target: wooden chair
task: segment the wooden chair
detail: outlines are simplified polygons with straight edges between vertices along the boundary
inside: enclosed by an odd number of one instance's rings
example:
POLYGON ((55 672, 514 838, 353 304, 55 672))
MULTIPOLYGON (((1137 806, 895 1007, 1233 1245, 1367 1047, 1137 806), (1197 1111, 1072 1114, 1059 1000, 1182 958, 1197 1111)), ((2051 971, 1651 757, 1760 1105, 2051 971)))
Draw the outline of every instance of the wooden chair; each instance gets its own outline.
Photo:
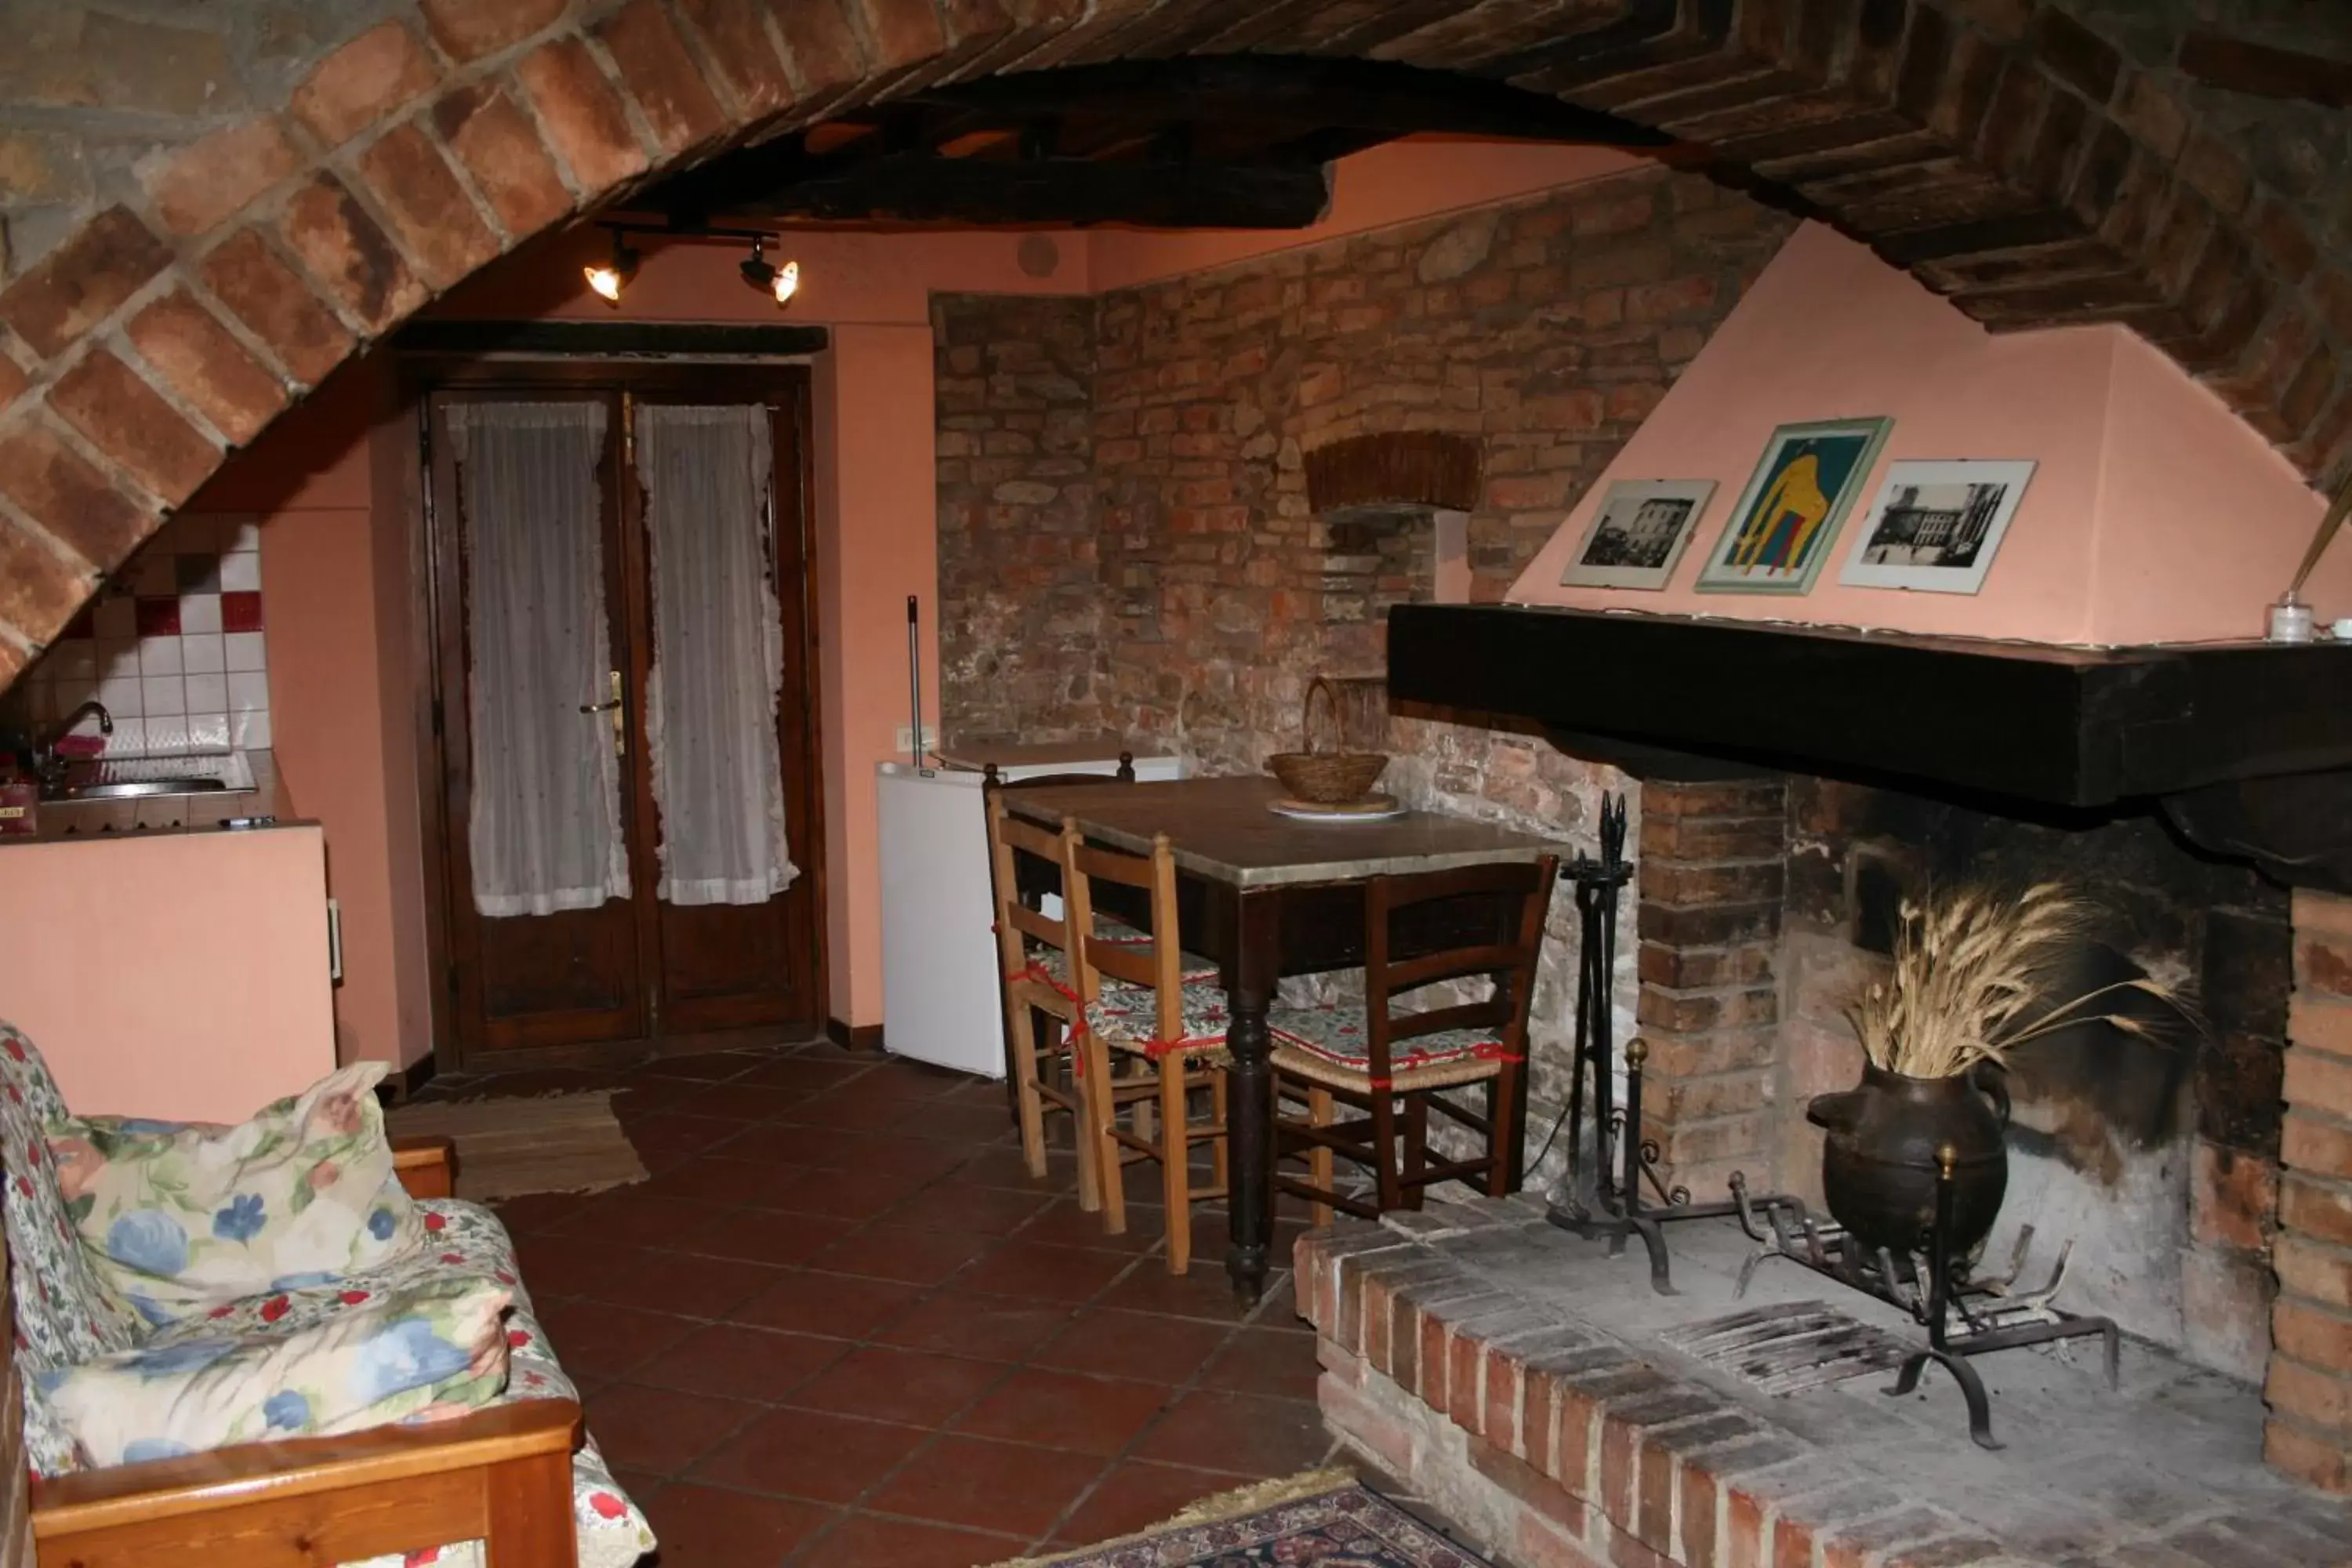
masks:
POLYGON ((1213 968, 1186 958, 1181 944, 1172 849, 1165 834, 1156 837, 1150 856, 1139 856, 1087 844, 1069 820, 1062 833, 1065 897, 1073 931, 1080 932, 1078 971, 1084 1079, 1107 1229, 1116 1233, 1125 1229, 1124 1165, 1137 1159, 1156 1159, 1161 1165, 1169 1269, 1183 1275, 1191 1263, 1191 1204, 1228 1194, 1225 995, 1213 968), (1144 940, 1097 931, 1094 913, 1097 880, 1144 891, 1149 897, 1150 929, 1144 940), (1210 1145, 1210 1184, 1193 1186, 1189 1156, 1196 1143, 1210 1145), (1190 1110, 1192 1094, 1206 1092, 1209 1120, 1195 1121, 1190 1110), (1131 1106, 1132 1127, 1118 1125, 1119 1110, 1131 1106), (1134 1065, 1127 1074, 1114 1072, 1114 1058, 1134 1065))
POLYGON ((1485 865, 1410 876, 1375 878, 1367 884, 1365 995, 1362 1005, 1270 1008, 1268 1020, 1278 1101, 1304 1101, 1304 1115, 1277 1111, 1277 1142, 1283 1152, 1307 1154, 1307 1177, 1277 1168, 1276 1189, 1311 1199, 1317 1225, 1328 1224, 1334 1209, 1366 1218, 1399 1207, 1419 1208, 1427 1187, 1449 1180, 1467 1180, 1493 1196, 1506 1194, 1515 1174, 1523 1098, 1528 1016, 1558 861, 1548 856, 1534 863, 1485 865), (1395 958, 1399 915, 1472 934, 1467 942, 1412 957, 1395 958), (1405 1012, 1393 1011, 1394 999, 1428 985, 1484 978, 1493 987, 1486 998, 1405 1012), (1484 1152, 1473 1158, 1438 1159, 1431 1152, 1429 1117, 1433 1110, 1484 1139, 1484 1152), (1337 1190, 1334 1155, 1370 1168, 1375 1185, 1371 1203, 1337 1190), (1476 1083, 1487 1086, 1483 1115, 1440 1091, 1476 1083), (1340 1102, 1364 1113, 1346 1121, 1334 1120, 1340 1102))
MULTIPOLYGON (((29 1521, 41 1568, 123 1568, 164 1563, 225 1568, 299 1568, 481 1539, 498 1568, 572 1568, 577 1560, 571 1471, 581 1408, 570 1400, 530 1400, 498 1405, 457 1419, 413 1426, 393 1426, 353 1434, 256 1443, 32 1481, 29 1521)), ((395 1140, 395 1167, 404 1186, 415 1196, 448 1196, 454 1184, 454 1151, 446 1139, 395 1140)))
POLYGON ((1048 1107, 1072 1114, 1078 1159, 1080 1206, 1090 1213, 1100 1208, 1094 1148, 1076 1042, 1080 1013, 1070 948, 1068 905, 1057 916, 1047 916, 1022 897, 1019 858, 1028 856, 1053 868, 1057 881, 1063 858, 1062 835, 1012 816, 1002 798, 1004 785, 990 785, 984 791, 1008 1057, 1007 1065, 1026 1168, 1034 1179, 1047 1173, 1043 1117, 1048 1107), (1060 1033, 1049 1047, 1041 1050, 1038 1034, 1041 1019, 1058 1022, 1060 1033), (1055 1069, 1066 1066, 1066 1079, 1055 1069))

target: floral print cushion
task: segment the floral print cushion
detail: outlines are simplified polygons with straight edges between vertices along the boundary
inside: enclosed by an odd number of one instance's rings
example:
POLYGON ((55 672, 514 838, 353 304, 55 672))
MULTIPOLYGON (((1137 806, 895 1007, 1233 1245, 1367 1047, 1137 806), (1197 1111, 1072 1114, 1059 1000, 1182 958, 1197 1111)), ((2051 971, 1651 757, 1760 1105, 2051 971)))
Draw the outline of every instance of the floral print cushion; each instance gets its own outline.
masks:
MULTIPOLYGON (((1345 1068, 1369 1072, 1370 1046, 1364 1010, 1361 1004, 1330 1003, 1300 1006, 1276 1005, 1268 1012, 1268 1034, 1276 1048, 1293 1047, 1345 1068)), ((1516 1060, 1495 1032, 1472 1028, 1457 1028, 1391 1043, 1390 1070, 1399 1072, 1466 1059, 1516 1060)))
POLYGON ((458 1415, 497 1400, 509 1377, 509 1344, 502 1319, 512 1291, 484 1275, 446 1272, 371 1298, 292 1333, 271 1330, 183 1337, 167 1345, 146 1345, 37 1375, 49 1408, 72 1436, 80 1459, 97 1467, 139 1462, 276 1437, 353 1432, 394 1422, 458 1415))
MULTIPOLYGON (((1071 976, 1068 954, 1058 949, 1042 947, 1034 951, 1024 977, 1041 981, 1075 1002, 1078 994, 1071 976)), ((1181 977, 1186 984, 1213 984, 1219 980, 1218 965, 1193 953, 1180 954, 1181 977)), ((1136 945, 1150 942, 1150 938, 1139 931, 1133 935, 1136 945)), ((1104 988, 1123 983, 1105 978, 1104 988)), ((1124 941, 1115 937, 1108 940, 1124 941)))
POLYGON ((299 1095, 277 1100, 234 1127, 113 1118, 68 1119, 49 1130, 48 1142, 66 1202, 98 1272, 153 1326, 221 1301, 324 1281, 376 1266, 421 1244, 416 1210, 399 1185, 374 1089, 388 1064, 367 1061, 339 1069, 299 1095))
POLYGON ((1139 1052, 1154 1058, 1171 1054, 1210 1051, 1223 1048, 1229 1020, 1226 993, 1214 979, 1187 980, 1181 987, 1180 1035, 1172 1039, 1161 1037, 1158 1019, 1158 994, 1155 989, 1104 977, 1100 996, 1085 1010, 1085 1026, 1117 1048, 1139 1052))
MULTIPOLYGON (((202 1316, 159 1330, 149 1342, 159 1345, 271 1326, 289 1333, 349 1310, 370 1292, 388 1290, 450 1270, 488 1276, 513 1293, 506 1325, 510 1367, 505 1399, 578 1399, 578 1391, 555 1361, 517 1269, 512 1244, 494 1214, 478 1205, 455 1199, 431 1199, 418 1204, 425 1244, 418 1251, 332 1286, 299 1289, 215 1306, 202 1316)), ((592 1437, 573 1455, 573 1497, 580 1568, 627 1568, 656 1547, 655 1537, 641 1510, 616 1484, 592 1437)), ((484 1568, 479 1542, 467 1542, 373 1559, 345 1568, 484 1568)))
MULTIPOLYGON (((46 1140, 47 1127, 67 1118, 66 1107, 36 1047, 14 1026, 0 1022, 0 1160, 5 1160, 7 1184, 5 1207, 7 1246, 14 1279, 16 1340, 22 1363, 28 1372, 63 1366, 123 1349, 132 1343, 141 1327, 136 1314, 99 1276, 79 1242, 46 1140)), ((28 1398, 28 1415, 37 1426, 39 1414, 28 1398)), ((28 1432, 28 1443, 42 1434, 28 1432)))

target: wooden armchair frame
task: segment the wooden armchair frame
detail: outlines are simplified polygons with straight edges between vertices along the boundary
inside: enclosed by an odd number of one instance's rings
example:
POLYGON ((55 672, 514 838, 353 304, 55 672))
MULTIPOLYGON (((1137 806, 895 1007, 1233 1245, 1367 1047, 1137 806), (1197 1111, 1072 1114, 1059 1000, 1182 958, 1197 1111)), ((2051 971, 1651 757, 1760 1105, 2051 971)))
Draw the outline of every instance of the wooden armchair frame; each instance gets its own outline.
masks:
MULTIPOLYGON (((30 1518, 39 1568, 308 1568, 475 1539, 486 1540, 489 1568, 577 1568, 572 1470, 581 1410, 573 1401, 539 1400, 507 1404, 446 1422, 256 1444, 33 1481, 30 1518)), ((395 1173, 412 1197, 448 1196, 454 1188, 456 1161, 449 1139, 394 1139, 395 1173)))

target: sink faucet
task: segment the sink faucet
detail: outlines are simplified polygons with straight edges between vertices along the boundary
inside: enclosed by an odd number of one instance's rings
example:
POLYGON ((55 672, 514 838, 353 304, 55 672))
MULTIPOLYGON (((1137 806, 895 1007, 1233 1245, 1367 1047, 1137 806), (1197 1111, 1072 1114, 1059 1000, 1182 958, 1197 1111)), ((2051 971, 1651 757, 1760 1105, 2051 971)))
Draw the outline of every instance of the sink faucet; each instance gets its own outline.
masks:
POLYGON ((111 736, 114 728, 110 714, 101 703, 92 699, 84 702, 34 742, 34 765, 37 775, 44 783, 55 784, 62 782, 68 763, 56 752, 57 742, 68 733, 86 718, 95 716, 100 734, 111 736))

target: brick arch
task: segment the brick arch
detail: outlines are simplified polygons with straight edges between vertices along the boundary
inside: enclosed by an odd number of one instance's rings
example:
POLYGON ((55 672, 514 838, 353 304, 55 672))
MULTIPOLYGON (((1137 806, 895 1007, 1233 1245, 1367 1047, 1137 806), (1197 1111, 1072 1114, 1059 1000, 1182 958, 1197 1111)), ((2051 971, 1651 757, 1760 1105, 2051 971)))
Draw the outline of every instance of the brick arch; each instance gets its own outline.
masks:
POLYGON ((0 291, 0 681, 13 675, 220 462, 366 343, 523 239, 726 144, 940 79, 1138 57, 1234 50, 1362 54, 1500 78, 1671 131, 1711 149, 1711 172, 1790 192, 1996 330, 2105 321, 2131 325, 2201 377, 2312 476, 2340 471, 2352 449, 2352 395, 2338 359, 2352 353, 2352 273, 2159 69, 2141 68, 2055 5, 2023 0, 1442 0, 1335 10, 1322 0, 398 0, 390 17, 326 49, 284 92, 139 162, 131 177, 89 199, 68 237, 0 291))

